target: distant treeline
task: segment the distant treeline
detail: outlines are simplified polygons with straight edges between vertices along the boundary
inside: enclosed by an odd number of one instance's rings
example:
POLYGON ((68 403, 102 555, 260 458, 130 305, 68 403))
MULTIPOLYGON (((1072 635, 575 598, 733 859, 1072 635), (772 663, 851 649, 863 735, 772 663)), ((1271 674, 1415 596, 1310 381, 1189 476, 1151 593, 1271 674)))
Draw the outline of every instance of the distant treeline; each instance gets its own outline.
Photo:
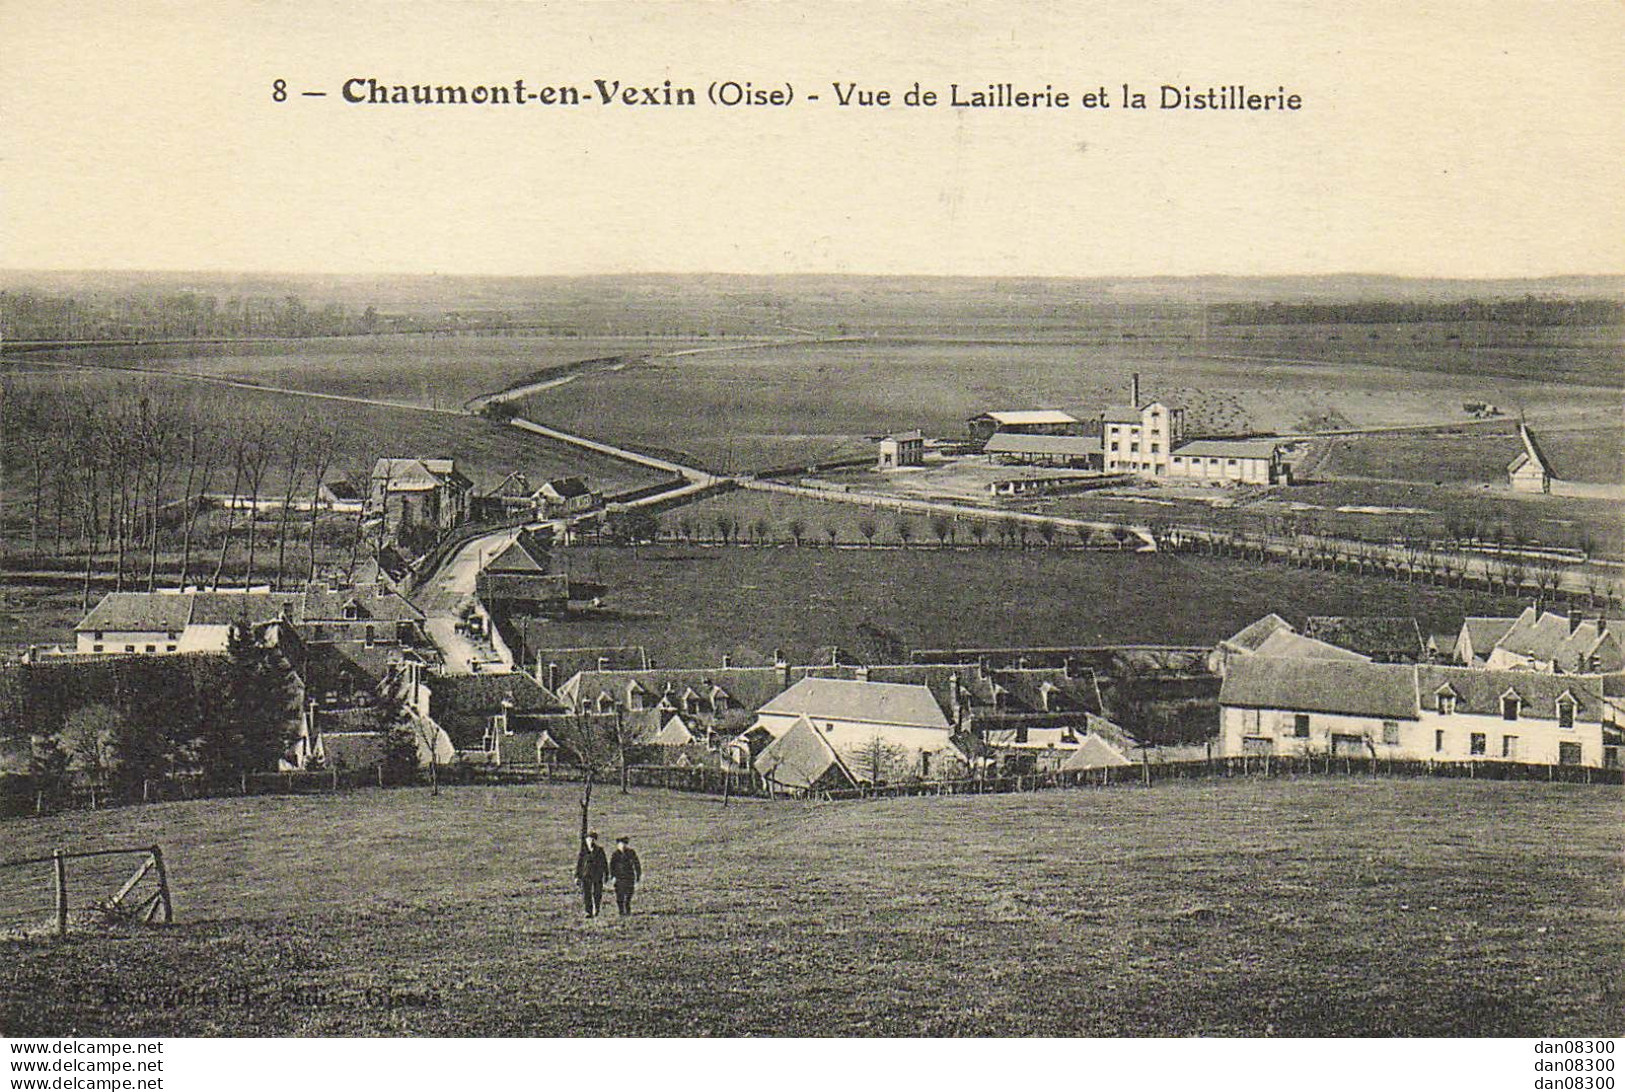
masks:
POLYGON ((0 293, 0 326, 7 341, 135 340, 264 337, 312 337, 375 332, 387 322, 371 307, 353 313, 337 302, 311 306, 294 294, 278 298, 245 296, 220 297, 191 291, 98 296, 12 291, 0 293))
POLYGON ((1215 304, 1210 315, 1222 325, 1398 324, 1415 323, 1485 322, 1529 326, 1608 326, 1625 324, 1625 301, 1598 298, 1584 299, 1558 299, 1527 296, 1519 299, 1439 301, 1359 301, 1320 303, 1215 304))

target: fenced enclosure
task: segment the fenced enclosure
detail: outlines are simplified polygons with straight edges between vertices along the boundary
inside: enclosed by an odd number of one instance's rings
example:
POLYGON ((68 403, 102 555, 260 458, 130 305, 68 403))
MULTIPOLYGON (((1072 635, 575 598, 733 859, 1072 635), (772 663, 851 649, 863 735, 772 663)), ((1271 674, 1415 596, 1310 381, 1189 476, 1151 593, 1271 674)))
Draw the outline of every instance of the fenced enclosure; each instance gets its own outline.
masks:
POLYGON ((65 939, 73 929, 141 926, 174 921, 173 905, 162 848, 153 845, 73 851, 57 849, 49 855, 0 861, 0 935, 17 936, 53 935, 65 939))

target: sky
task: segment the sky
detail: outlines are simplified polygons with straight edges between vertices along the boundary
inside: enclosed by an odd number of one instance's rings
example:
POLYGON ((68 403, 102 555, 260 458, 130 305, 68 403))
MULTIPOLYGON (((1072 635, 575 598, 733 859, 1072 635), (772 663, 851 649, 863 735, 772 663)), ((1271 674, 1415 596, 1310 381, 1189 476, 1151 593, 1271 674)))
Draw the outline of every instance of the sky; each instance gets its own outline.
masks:
POLYGON ((0 0, 8 44, 0 52, 0 268, 524 275, 677 272, 1106 276, 1363 272, 1462 278, 1625 273, 1625 110, 1616 83, 1625 6, 1617 3, 1049 3, 392 3, 88 3, 0 0), (343 101, 346 79, 392 84, 573 86, 592 92, 595 80, 697 89, 700 106, 377 106, 343 101), (988 83, 1109 94, 1109 109, 980 109, 945 106, 950 84, 984 89, 988 83), (1264 112, 1156 109, 1161 84, 1296 92, 1301 110, 1264 112), (704 101, 708 85, 725 80, 794 91, 791 106, 719 107, 704 101), (835 83, 892 91, 890 107, 839 106, 835 83), (904 107, 898 100, 916 82, 942 97, 935 107, 904 107), (1122 108, 1122 84, 1149 94, 1150 110, 1122 108))

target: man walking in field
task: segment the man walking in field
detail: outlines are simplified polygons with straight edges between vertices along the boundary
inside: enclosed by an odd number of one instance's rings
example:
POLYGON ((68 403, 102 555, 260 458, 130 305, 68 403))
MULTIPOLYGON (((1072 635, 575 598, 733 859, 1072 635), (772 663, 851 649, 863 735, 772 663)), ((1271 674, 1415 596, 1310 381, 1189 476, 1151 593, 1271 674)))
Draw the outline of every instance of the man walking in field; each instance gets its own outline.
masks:
POLYGON ((617 838, 617 847, 609 862, 609 870, 614 882, 614 887, 620 916, 630 916, 633 896, 636 884, 641 881, 641 864, 637 854, 630 846, 628 838, 622 837, 617 838))
POLYGON ((582 889, 585 910, 588 917, 597 916, 602 902, 604 882, 610 870, 603 848, 598 842, 598 832, 590 832, 586 837, 578 854, 575 876, 582 889))

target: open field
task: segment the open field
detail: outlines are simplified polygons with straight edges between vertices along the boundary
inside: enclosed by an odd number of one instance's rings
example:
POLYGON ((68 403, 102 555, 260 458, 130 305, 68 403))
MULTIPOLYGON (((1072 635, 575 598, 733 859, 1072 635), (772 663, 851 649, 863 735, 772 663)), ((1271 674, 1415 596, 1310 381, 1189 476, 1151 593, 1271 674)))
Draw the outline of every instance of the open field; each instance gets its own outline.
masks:
POLYGON ((1211 645, 1272 610, 1297 623, 1310 614, 1414 614, 1425 631, 1456 632, 1464 614, 1516 613, 1520 605, 1506 599, 1378 579, 1183 555, 996 548, 938 550, 934 545, 904 549, 689 547, 572 549, 560 555, 574 573, 607 583, 607 615, 557 622, 545 642, 554 647, 641 644, 663 665, 718 663, 725 652, 740 662, 771 662, 772 649, 781 648, 792 661, 805 662, 833 644, 870 656, 899 655, 898 649, 1006 646, 1075 646, 1123 643, 1211 645))
POLYGON ((1109 405, 1126 402, 1130 374, 1140 371, 1144 393, 1185 407, 1191 433, 1291 432, 1337 428, 1417 425, 1461 420, 1464 400, 1523 408, 1532 423, 1618 430, 1619 376, 1587 357, 1554 382, 1538 354, 1501 374, 1408 354, 1393 358, 1372 347, 1349 359, 1264 345, 1244 353, 1222 344, 1096 338, 1071 341, 869 340, 757 349, 654 361, 612 373, 600 373, 526 399, 523 413, 557 426, 632 445, 682 451, 717 469, 760 468, 863 452, 866 437, 917 426, 936 436, 961 436, 968 417, 991 408, 1058 407, 1087 420, 1109 405))
MULTIPOLYGON (((647 871, 634 918, 583 920, 571 882, 578 787, 452 788, 436 799, 422 789, 174 804, 7 822, 11 854, 158 841, 170 864, 178 924, 146 934, 0 943, 0 1030, 11 1035, 595 1035, 1020 1035, 1483 1036, 1620 1035, 1625 965, 1617 940, 1625 904, 1618 832, 1623 813, 1617 786, 1318 779, 1242 780, 1007 796, 904 799, 850 804, 736 802, 641 791, 596 794, 595 826, 634 837, 647 871)), ((50 894, 44 882, 19 891, 11 872, 5 894, 8 917, 50 894)))
POLYGON ((445 409, 459 408, 468 399, 516 385, 536 373, 579 361, 618 355, 675 350, 706 342, 666 338, 503 336, 392 334, 362 337, 296 339, 220 345, 128 347, 77 350, 52 354, 52 358, 99 364, 160 368, 249 381, 264 385, 392 401, 445 409))
MULTIPOLYGON (((1505 484, 1507 466, 1523 449, 1514 420, 1417 432, 1381 433, 1325 439, 1332 450, 1316 471, 1319 476, 1370 478, 1430 483, 1505 484)), ((1599 483, 1625 482, 1625 432, 1617 425, 1582 428, 1538 428, 1537 440, 1564 480, 1599 483)), ((1616 402, 1615 411, 1625 412, 1616 402)))

